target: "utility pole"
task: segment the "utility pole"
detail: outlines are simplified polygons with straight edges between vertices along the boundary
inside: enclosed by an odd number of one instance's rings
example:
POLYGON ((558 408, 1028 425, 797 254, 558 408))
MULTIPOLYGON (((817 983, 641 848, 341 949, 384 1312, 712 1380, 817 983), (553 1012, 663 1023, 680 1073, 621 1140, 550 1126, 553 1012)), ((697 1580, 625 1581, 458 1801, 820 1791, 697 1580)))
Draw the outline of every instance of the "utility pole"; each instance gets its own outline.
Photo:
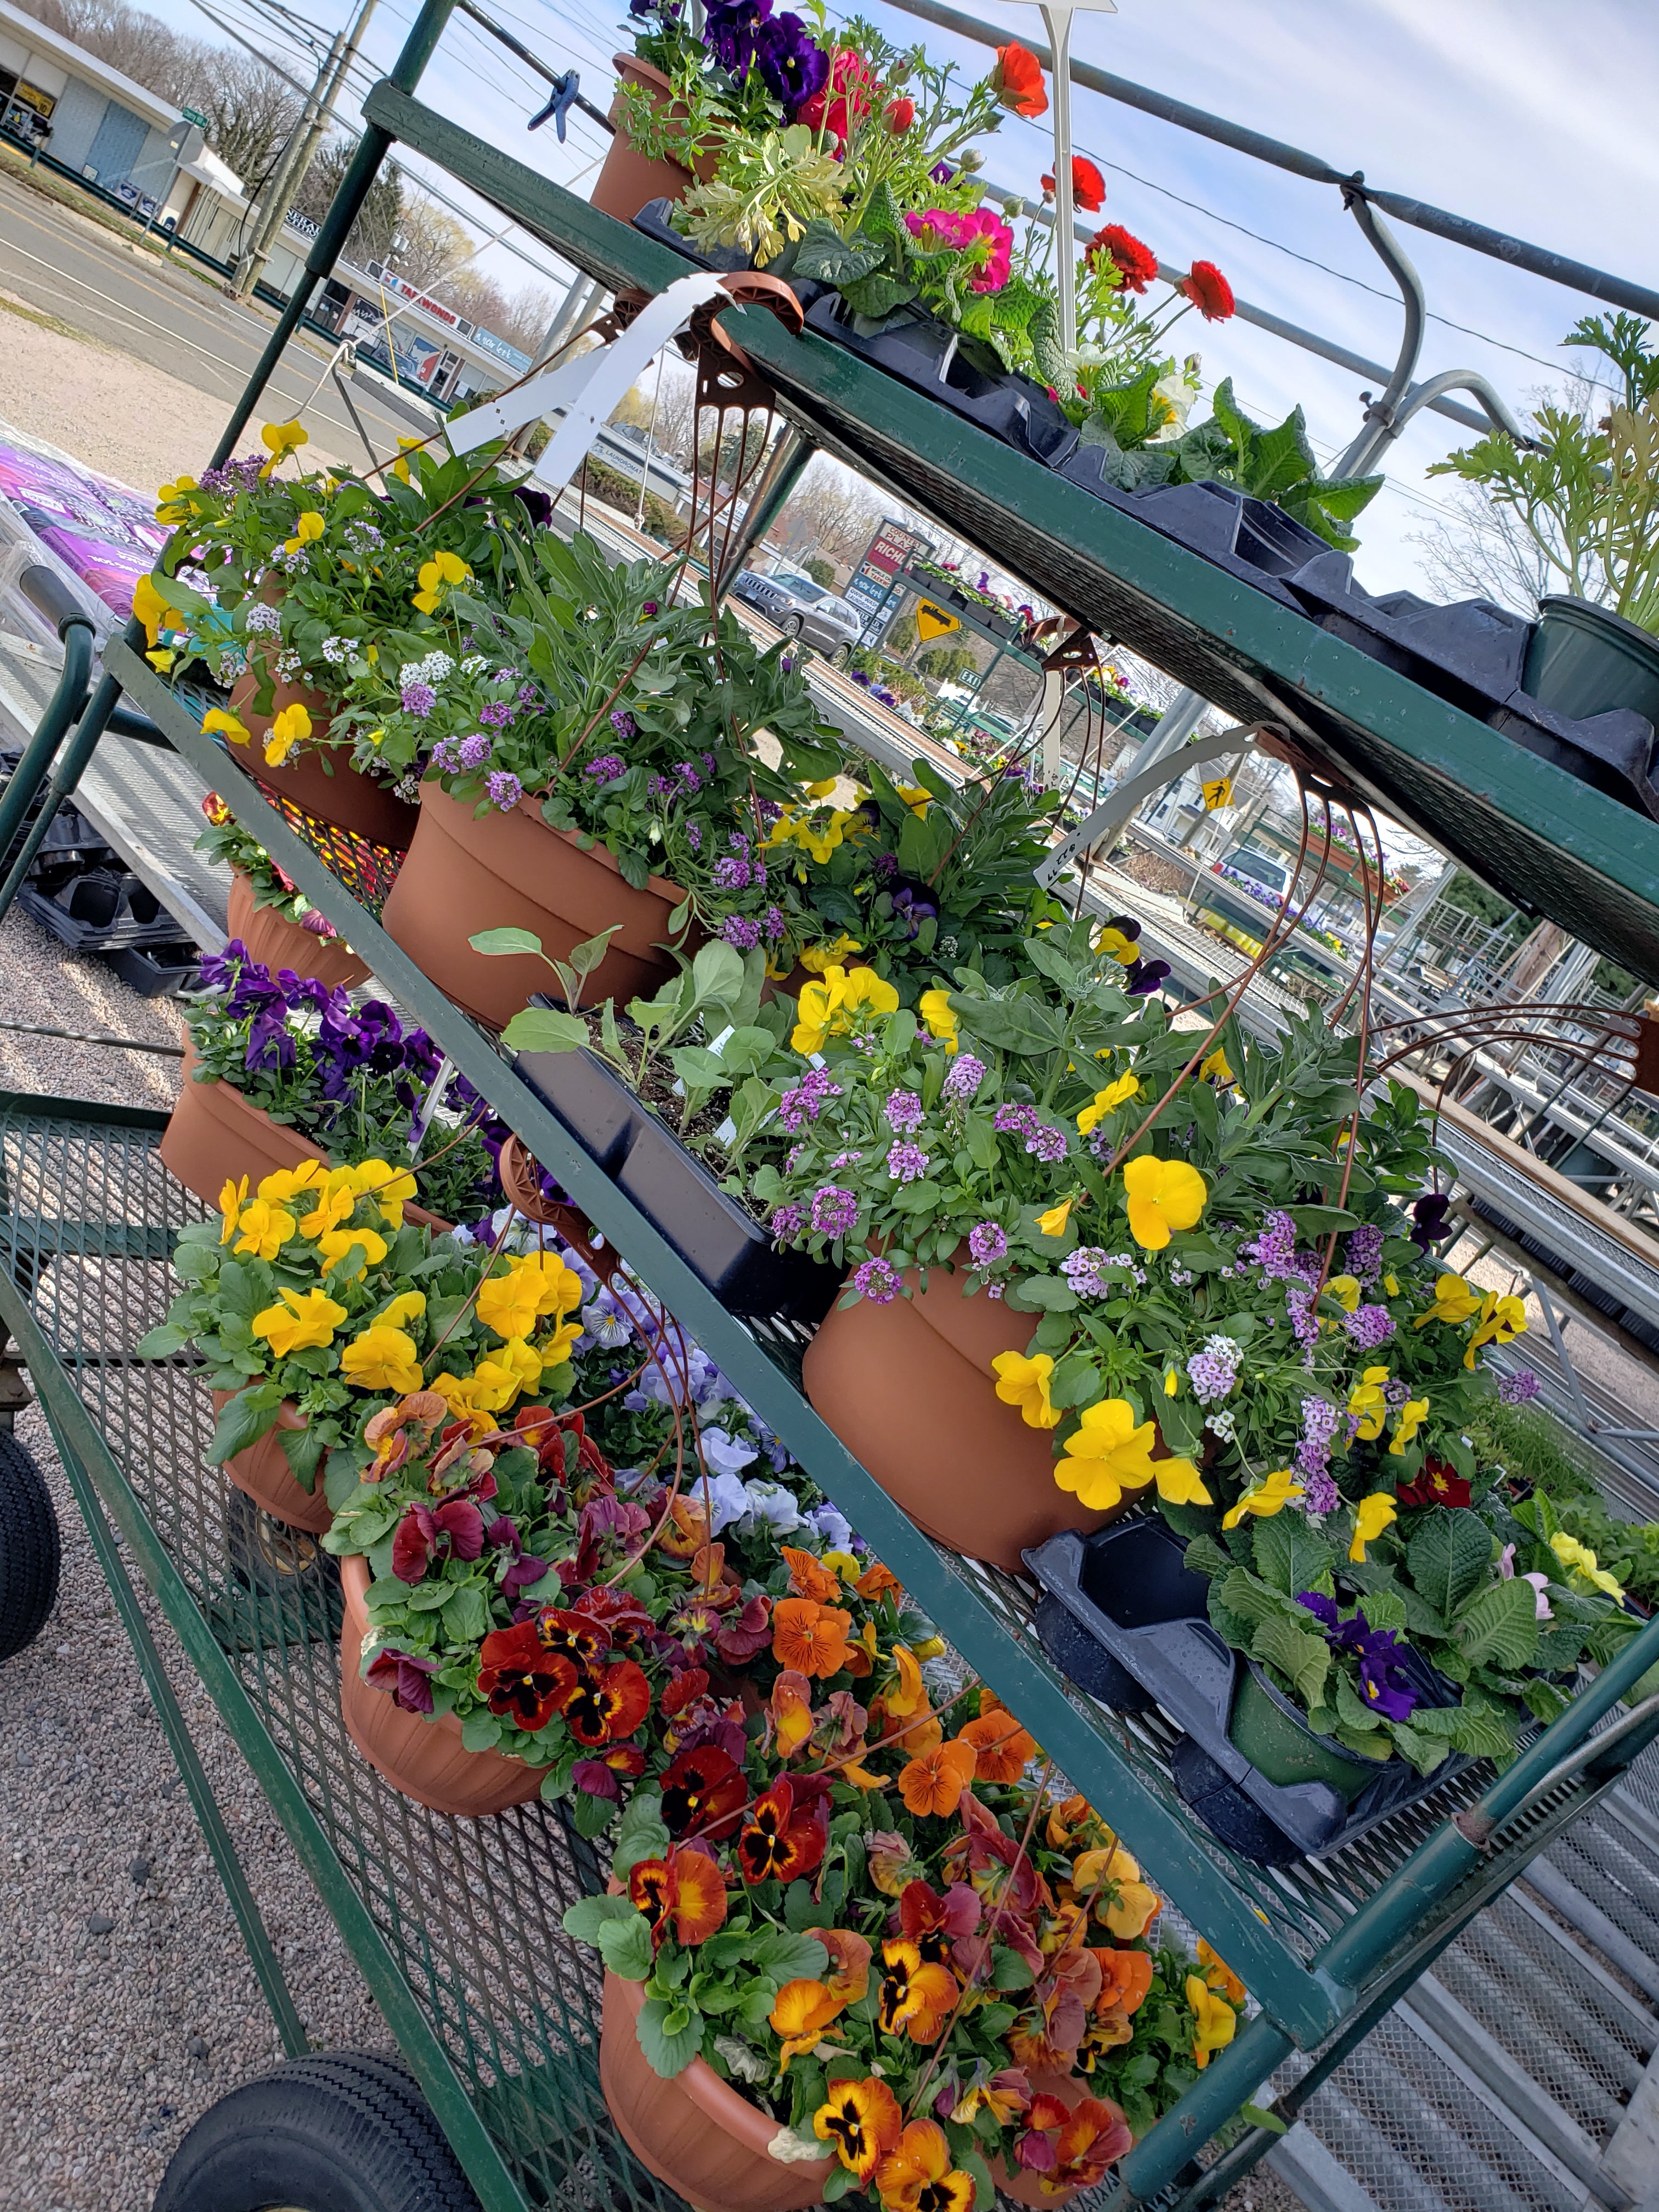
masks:
POLYGON ((251 295, 307 173, 318 144, 331 122, 334 106, 378 0, 364 0, 349 34, 337 33, 324 60, 288 149, 266 193, 259 225, 252 243, 239 265, 234 282, 234 296, 245 299, 251 295))

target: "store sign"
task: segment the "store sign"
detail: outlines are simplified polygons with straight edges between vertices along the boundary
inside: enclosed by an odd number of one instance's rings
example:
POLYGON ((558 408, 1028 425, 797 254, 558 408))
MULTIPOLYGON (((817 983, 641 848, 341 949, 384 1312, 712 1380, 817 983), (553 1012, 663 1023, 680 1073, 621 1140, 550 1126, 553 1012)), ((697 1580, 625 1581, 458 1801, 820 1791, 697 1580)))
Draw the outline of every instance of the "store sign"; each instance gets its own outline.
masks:
POLYGON ((474 328, 471 332, 471 343, 521 373, 532 367, 531 356, 483 328, 474 328))
MULTIPOLYGON (((894 613, 902 601, 893 593, 895 578, 910 559, 932 555, 934 546, 925 536, 896 520, 886 519, 874 534, 866 553, 846 586, 845 596, 868 616, 875 616, 884 608, 894 613)), ((873 645, 880 641, 875 631, 866 629, 866 643, 873 645)))

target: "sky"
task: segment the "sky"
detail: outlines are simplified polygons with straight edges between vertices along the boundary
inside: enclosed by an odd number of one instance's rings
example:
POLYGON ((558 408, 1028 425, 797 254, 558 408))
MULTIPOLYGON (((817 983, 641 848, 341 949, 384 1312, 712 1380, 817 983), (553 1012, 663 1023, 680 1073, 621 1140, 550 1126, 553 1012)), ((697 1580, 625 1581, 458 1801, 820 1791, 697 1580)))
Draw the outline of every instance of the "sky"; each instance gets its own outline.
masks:
MULTIPOLYGON (((1659 134, 1653 129, 1653 88, 1659 81, 1659 10, 1638 0, 1121 0, 1117 14, 1077 14, 1074 56, 1304 149, 1343 171, 1644 283, 1658 282, 1650 212, 1659 197, 1659 134)), ((1103 221, 1123 222, 1170 264, 1213 260, 1244 300, 1392 365, 1403 319, 1394 285, 1333 189, 1287 174, 1081 88, 1073 95, 1073 143, 1103 167, 1109 190, 1103 221)), ((1589 361, 1559 340, 1595 301, 1399 224, 1395 234, 1425 282, 1431 317, 1417 374, 1480 369, 1517 411, 1589 361)), ((462 125, 580 192, 589 187, 604 143, 597 127, 574 116, 568 144, 523 127, 544 96, 533 76, 476 26, 456 16, 421 94, 462 125)), ((1328 465, 1358 431, 1366 380, 1235 320, 1207 328, 1194 314, 1181 323, 1178 343, 1202 349, 1206 386, 1231 374, 1239 402, 1259 421, 1277 422, 1300 403, 1316 450, 1328 465)), ((1451 485, 1424 470, 1475 434, 1424 411, 1391 451, 1387 486, 1358 522, 1358 579, 1372 591, 1427 590, 1413 536, 1446 515, 1451 485)), ((495 18, 556 69, 576 64, 587 97, 605 106, 623 8, 595 0, 483 0, 495 18)), ((1008 117, 983 148, 988 176, 1031 196, 1052 155, 1049 124, 1008 117)), ((870 0, 864 11, 891 37, 981 74, 990 52, 870 0)), ((482 250, 479 264, 507 285, 557 281, 549 250, 514 234, 482 250)), ((377 75, 389 66, 415 10, 415 0, 378 0, 364 47, 377 75)), ((1042 36, 1040 9, 1021 0, 955 0, 1011 38, 1042 36)), ((191 0, 144 0, 179 30, 221 36, 191 0)), ((331 34, 347 19, 347 0, 295 0, 297 12, 331 34)), ((246 0, 208 3, 279 52, 246 0)), ((304 77, 315 64, 296 41, 288 65, 304 77)))

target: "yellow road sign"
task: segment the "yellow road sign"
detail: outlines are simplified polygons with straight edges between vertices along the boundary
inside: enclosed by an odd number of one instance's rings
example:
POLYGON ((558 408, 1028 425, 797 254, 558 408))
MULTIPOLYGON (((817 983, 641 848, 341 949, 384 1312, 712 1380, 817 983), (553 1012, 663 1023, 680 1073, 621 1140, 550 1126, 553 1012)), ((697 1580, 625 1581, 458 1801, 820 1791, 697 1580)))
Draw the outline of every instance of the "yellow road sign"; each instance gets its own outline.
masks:
POLYGON ((920 637, 924 640, 931 640, 948 634, 961 628, 959 617, 949 612, 930 601, 923 599, 918 602, 915 611, 916 626, 920 637))

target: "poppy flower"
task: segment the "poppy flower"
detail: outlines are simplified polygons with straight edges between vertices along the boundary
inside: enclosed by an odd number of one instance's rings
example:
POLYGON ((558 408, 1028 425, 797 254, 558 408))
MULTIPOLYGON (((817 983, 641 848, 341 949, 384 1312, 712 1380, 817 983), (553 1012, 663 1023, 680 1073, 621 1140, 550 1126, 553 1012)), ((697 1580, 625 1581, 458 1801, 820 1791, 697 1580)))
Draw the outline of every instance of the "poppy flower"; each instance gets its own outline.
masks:
POLYGON ((1206 321, 1218 322, 1230 319, 1236 311, 1235 297, 1227 280, 1214 264, 1206 261, 1194 261, 1188 276, 1177 281, 1175 289, 1196 306, 1206 321))
POLYGON ((918 2119, 906 2125, 895 2149, 883 2160, 874 2177, 884 2212, 973 2212, 976 2185, 969 2172, 954 2167, 945 2132, 935 2120, 918 2119))
POLYGON ((377 1653, 363 1675, 368 1685, 391 1694, 395 1704, 403 1711, 428 1714, 434 1711, 434 1700, 429 1678, 437 1669, 437 1661, 385 1648, 377 1653))
POLYGON ((813 2132, 819 2141, 831 2144, 842 2165, 866 2185, 886 2154, 897 2146, 902 2130, 902 2112, 896 2099, 886 2082, 872 2077, 861 2080, 843 2080, 832 2084, 827 2101, 813 2113, 813 2132))
POLYGON ((967 1723, 959 1732, 959 1740, 974 1749, 976 1758, 975 1779, 994 1783, 1016 1783, 1037 1751, 1036 1741, 1010 1712, 999 1711, 985 1714, 967 1723))
POLYGON ((975 1778, 976 1754, 973 1747, 958 1737, 910 1760, 899 1775, 899 1790, 907 1808, 916 1817, 945 1817, 956 1809, 963 1791, 975 1778))
POLYGON ((651 1929, 654 1950, 672 1928, 676 1942, 689 1948, 706 1941, 724 1923, 727 1911, 727 1894, 720 1869, 713 1859, 699 1850, 671 1847, 665 1857, 643 1860, 635 1863, 629 1876, 629 1894, 651 1929))
POLYGON ((1046 113, 1048 105, 1041 67, 1033 55, 1016 42, 997 49, 997 60, 988 82, 1000 105, 1030 119, 1046 113))
POLYGON ((587 1748, 598 1748, 630 1737, 648 1713, 651 1701, 649 1686, 637 1662, 626 1659, 597 1668, 572 1668, 573 1679, 556 1709, 577 1741, 587 1748))
POLYGON ((417 1504, 410 1505, 398 1526, 392 1544, 392 1569, 394 1577, 408 1583, 419 1583, 434 1559, 470 1560, 479 1558, 484 1545, 484 1522, 476 1504, 469 1498, 451 1498, 434 1510, 417 1504))
POLYGON ((715 1745, 703 1745, 678 1753, 661 1777, 661 1810, 663 1820, 673 1838, 705 1833, 715 1837, 729 1835, 747 1801, 748 1789, 742 1771, 729 1752, 715 1745))
POLYGON ((784 1544, 779 1548, 790 1571, 791 1588, 796 1595, 811 1600, 820 1604, 828 1604, 840 1594, 841 1583, 834 1572, 823 1567, 812 1553, 784 1544))
POLYGON ((883 1942, 878 2012, 878 2025, 885 2034, 906 2033, 913 2042, 924 2045, 937 2040, 958 1996, 959 1985, 953 1973, 944 1965, 924 1959, 918 1943, 902 1936, 883 1942))
MULTIPOLYGON (((1105 203, 1106 189, 1102 173, 1095 164, 1085 157, 1074 155, 1072 159, 1073 199, 1074 207, 1080 212, 1097 212, 1105 203)), ((1044 194, 1053 196, 1055 188, 1054 173, 1045 173, 1041 180, 1044 194)))
POLYGON ((487 1635, 481 1646, 477 1686, 493 1714, 509 1718, 525 1732, 536 1733, 549 1724, 575 1679, 576 1669, 568 1658, 544 1652, 526 1623, 487 1635))
POLYGON ((846 1664, 848 1640, 852 1624, 850 1614, 808 1598, 791 1598, 779 1601, 772 1616, 772 1653, 781 1665, 809 1677, 825 1680, 841 1671, 846 1664))
MULTIPOLYGON (((1158 276, 1158 257, 1153 251, 1121 225, 1109 224, 1097 232, 1085 250, 1085 258, 1091 268, 1099 269, 1103 261, 1109 261, 1119 271, 1121 290, 1144 295, 1149 283, 1158 276)), ((1121 957, 1114 951, 1112 957, 1121 957)))
POLYGON ((822 1861, 828 1840, 828 1800, 821 1796, 798 1810, 792 1780, 783 1777, 756 1801, 736 1838, 735 1856, 744 1881, 751 1885, 774 1879, 787 1883, 811 1873, 822 1861))
POLYGON ((891 136, 899 137, 908 132, 915 121, 915 102, 907 96, 900 96, 890 101, 884 112, 884 121, 891 136))

